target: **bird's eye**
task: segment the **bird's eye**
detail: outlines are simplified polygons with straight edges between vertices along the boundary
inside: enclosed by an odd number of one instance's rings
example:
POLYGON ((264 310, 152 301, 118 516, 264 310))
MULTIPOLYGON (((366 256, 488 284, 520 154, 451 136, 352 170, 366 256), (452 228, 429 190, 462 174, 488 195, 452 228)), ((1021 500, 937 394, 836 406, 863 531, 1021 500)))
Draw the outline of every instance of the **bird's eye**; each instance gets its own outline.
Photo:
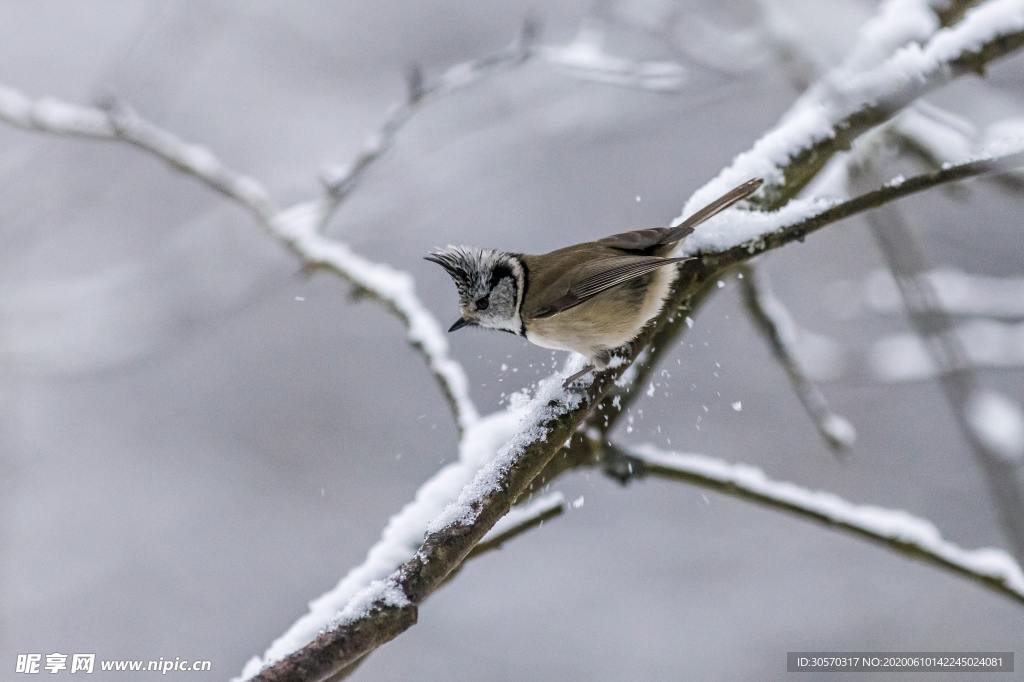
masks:
POLYGON ((475 301, 475 306, 476 310, 486 310, 489 306, 489 296, 485 296, 475 301))

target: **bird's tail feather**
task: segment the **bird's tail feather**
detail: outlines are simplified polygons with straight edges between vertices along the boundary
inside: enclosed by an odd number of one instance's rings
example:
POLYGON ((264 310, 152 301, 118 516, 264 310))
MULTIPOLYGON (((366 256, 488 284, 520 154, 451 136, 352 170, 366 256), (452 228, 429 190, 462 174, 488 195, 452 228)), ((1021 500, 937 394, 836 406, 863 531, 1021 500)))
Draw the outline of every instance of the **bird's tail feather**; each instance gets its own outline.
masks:
POLYGON ((669 243, 676 242, 693 232, 695 227, 736 203, 748 197, 760 188, 763 183, 762 178, 754 178, 736 187, 688 217, 681 223, 670 231, 662 241, 662 243, 669 243))

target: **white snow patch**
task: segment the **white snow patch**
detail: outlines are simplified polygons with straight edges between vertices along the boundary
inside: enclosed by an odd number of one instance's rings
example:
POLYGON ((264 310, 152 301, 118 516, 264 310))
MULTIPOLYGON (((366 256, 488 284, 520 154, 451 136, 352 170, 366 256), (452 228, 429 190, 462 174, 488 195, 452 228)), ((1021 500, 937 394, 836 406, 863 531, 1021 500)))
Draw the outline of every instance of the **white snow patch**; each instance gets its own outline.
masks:
POLYGON ((984 389, 973 392, 964 408, 968 423, 974 433, 988 448, 1008 461, 1015 461, 1024 456, 1024 415, 1019 404, 1000 393, 990 390, 984 389))
POLYGON ((855 427, 843 416, 833 413, 829 413, 821 423, 821 429, 826 435, 836 442, 848 448, 852 447, 856 441, 857 435, 855 427))
POLYGON ((731 406, 734 411, 738 412, 742 411, 743 407, 742 401, 736 401, 731 403, 731 406))

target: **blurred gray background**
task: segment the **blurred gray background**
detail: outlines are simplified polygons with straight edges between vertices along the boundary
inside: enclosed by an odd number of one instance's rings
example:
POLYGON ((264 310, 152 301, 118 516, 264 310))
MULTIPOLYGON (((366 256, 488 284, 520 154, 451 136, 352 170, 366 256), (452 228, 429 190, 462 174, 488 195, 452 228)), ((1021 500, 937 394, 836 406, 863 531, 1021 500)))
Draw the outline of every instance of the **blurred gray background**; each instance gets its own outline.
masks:
MULTIPOLYGON (((15 652, 96 652, 100 658, 210 658, 214 671, 169 677, 219 681, 234 675, 366 553, 386 522, 456 450, 455 432, 435 386, 394 320, 374 304, 351 301, 347 286, 327 275, 301 277, 298 263, 239 210, 209 190, 124 146, 35 135, 0 126, 0 548, 0 677, 12 679, 15 652)), ((771 679, 783 677, 788 650, 1022 650, 1024 611, 971 583, 827 529, 685 485, 647 480, 622 488, 595 472, 566 475, 555 487, 586 503, 472 564, 425 605, 417 626, 373 655, 357 673, 364 680, 771 679)), ((537 252, 636 226, 667 223, 692 192, 775 123, 795 95, 781 66, 758 41, 715 41, 711 27, 742 39, 758 27, 755 3, 684 2, 672 46, 619 24, 608 27, 609 49, 632 58, 681 59, 689 77, 681 93, 659 94, 574 80, 539 62, 508 71, 422 110, 329 227, 360 252, 411 271, 427 304, 445 321, 456 311, 448 278, 420 257, 429 248, 450 241, 537 252)), ((264 180, 282 203, 313 195, 323 165, 348 159, 403 93, 403 69, 417 61, 430 73, 505 45, 531 12, 543 21, 545 43, 564 43, 594 13, 658 27, 669 8, 665 2, 590 3, 446 0, 427 2, 16 2, 0 2, 2 78, 28 93, 85 102, 112 91, 184 138, 206 143, 229 163, 264 180)), ((963 547, 1006 546, 982 480, 934 382, 882 386, 858 375, 823 387, 835 409, 856 424, 860 440, 845 462, 828 453, 738 302, 736 281, 728 281, 657 376, 655 396, 639 401, 628 442, 648 442, 761 466, 772 476, 927 517, 963 547)), ((862 222, 853 219, 762 260, 780 296, 803 325, 857 348, 906 326, 904 319, 842 315, 844 299, 829 282, 859 279, 883 263, 862 222)), ((902 203, 936 263, 994 275, 1020 274, 1023 254, 1019 202, 978 183, 965 198, 932 193, 902 203)), ((546 375, 554 355, 507 335, 465 332, 450 338, 483 412, 500 408, 502 395, 546 375)), ((822 64, 837 60, 874 3, 786 1, 785 6, 822 64)), ((993 68, 990 86, 955 84, 936 99, 967 115, 1020 94, 1021 57, 993 68)), ((1019 372, 983 372, 985 384, 1024 400, 1019 372)))

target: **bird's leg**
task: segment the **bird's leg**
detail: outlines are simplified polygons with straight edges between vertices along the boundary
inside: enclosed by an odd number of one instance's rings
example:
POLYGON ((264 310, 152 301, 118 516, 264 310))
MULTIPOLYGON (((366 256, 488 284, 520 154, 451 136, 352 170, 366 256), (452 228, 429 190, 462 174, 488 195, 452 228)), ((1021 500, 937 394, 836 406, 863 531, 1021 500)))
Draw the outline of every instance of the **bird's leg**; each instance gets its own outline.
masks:
POLYGON ((593 365, 587 364, 584 368, 563 380, 562 385, 563 389, 567 389, 577 380, 581 378, 595 369, 593 365))

